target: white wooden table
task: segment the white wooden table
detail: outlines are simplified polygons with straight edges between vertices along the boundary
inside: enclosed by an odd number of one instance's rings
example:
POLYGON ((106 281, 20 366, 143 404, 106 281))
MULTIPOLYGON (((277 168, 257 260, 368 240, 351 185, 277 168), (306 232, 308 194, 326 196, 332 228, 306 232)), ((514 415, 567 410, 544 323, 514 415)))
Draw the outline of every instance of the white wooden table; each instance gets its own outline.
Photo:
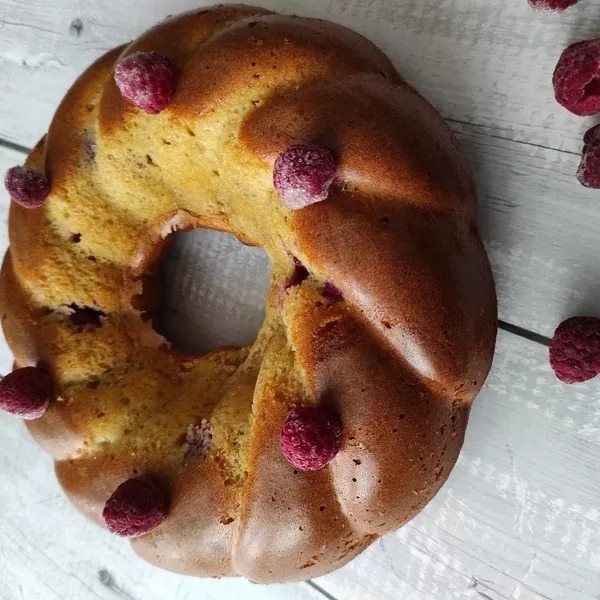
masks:
MULTIPOLYGON (((557 58, 568 43, 600 34, 600 0, 585 0, 562 15, 534 14, 524 0, 256 0, 255 4, 287 12, 331 19, 356 29, 380 45, 407 78, 437 106, 456 133, 474 169, 480 190, 481 223, 496 276, 502 324, 493 371, 475 406, 461 458, 439 496, 410 524, 380 541, 345 568, 313 582, 267 587, 236 580, 207 581, 185 578, 160 571, 136 559, 126 543, 87 523, 64 499, 53 476, 51 461, 27 436, 21 422, 0 414, 0 599, 53 600, 176 600, 226 598, 313 600, 334 599, 443 600, 470 598, 489 600, 600 600, 600 402, 598 380, 570 388, 557 382, 547 364, 547 338, 562 319, 573 314, 600 314, 600 265, 597 240, 600 227, 600 192, 583 189, 574 178, 583 132, 595 121, 572 116, 554 102, 550 78, 557 58)), ((56 104, 77 75, 102 52, 129 39, 168 14, 210 3, 196 0, 0 0, 0 171, 23 160, 24 154, 45 131, 56 104)), ((0 250, 7 246, 5 222, 9 199, 1 195, 0 250)), ((3 344, 0 354, 0 373, 10 369, 11 356, 3 344)))

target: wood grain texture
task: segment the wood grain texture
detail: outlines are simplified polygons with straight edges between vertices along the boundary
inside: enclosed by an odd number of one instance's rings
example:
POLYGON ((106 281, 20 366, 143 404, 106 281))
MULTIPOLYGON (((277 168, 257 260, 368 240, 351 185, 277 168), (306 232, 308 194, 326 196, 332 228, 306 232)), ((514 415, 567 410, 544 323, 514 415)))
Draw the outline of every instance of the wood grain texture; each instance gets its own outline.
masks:
POLYGON ((600 404, 597 381, 575 388, 558 383, 548 365, 546 347, 501 331, 493 372, 476 402, 467 431, 467 437, 461 457, 444 488, 416 519, 399 531, 384 538, 347 567, 316 582, 337 598, 351 600, 400 598, 404 600, 448 600, 468 598, 491 600, 598 600, 600 589, 600 473, 597 467, 600 460, 600 404))

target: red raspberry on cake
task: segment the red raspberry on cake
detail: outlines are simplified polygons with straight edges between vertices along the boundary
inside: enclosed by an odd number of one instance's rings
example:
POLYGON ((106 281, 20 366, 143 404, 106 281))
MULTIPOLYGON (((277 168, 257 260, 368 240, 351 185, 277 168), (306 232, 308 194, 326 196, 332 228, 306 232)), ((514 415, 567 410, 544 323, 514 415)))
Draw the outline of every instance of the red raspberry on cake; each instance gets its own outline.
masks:
POLYGON ((340 289, 336 287, 332 282, 326 281, 323 287, 322 293, 323 297, 333 303, 339 302, 343 300, 343 294, 340 289))
POLYGON ((43 205, 50 191, 50 187, 48 179, 39 169, 27 166, 16 166, 9 169, 6 173, 4 183, 11 200, 24 207, 30 209, 38 208, 43 205))
POLYGON ((37 367, 30 366, 15 370, 4 377, 0 382, 0 408, 12 414, 28 420, 41 417, 47 409, 52 398, 53 390, 53 383, 49 373, 37 367))
POLYGON ((156 52, 136 52, 127 56, 119 61, 116 66, 114 76, 115 82, 124 98, 148 114, 158 114, 169 104, 175 89, 176 72, 174 67, 168 58, 156 52))
POLYGON ((342 427, 339 416, 333 408, 325 405, 319 405, 314 407, 306 406, 297 407, 289 413, 282 428, 280 436, 280 443, 283 454, 290 464, 301 470, 319 470, 331 461, 339 451, 342 437, 342 427))
POLYGON ((160 484, 151 475, 142 475, 128 479, 119 486, 107 501, 102 514, 108 529, 119 536, 135 537, 147 533, 162 523, 166 517, 168 510, 168 498, 167 494, 160 484))
POLYGON ((332 153, 325 147, 314 144, 310 145, 299 145, 293 146, 284 151, 277 159, 274 166, 273 177, 274 185, 284 205, 293 210, 298 210, 310 205, 327 199, 330 187, 336 175, 337 167, 332 153))
POLYGON ((595 377, 600 371, 600 319, 593 317, 572 317, 561 323, 556 330, 551 342, 549 352, 550 364, 559 380, 569 384, 586 381, 595 377))
POLYGON ((600 111, 600 38, 574 43, 563 52, 554 71, 553 82, 556 100, 574 114, 581 116, 587 116, 595 114, 600 111))
POLYGON ((529 3, 534 9, 547 12, 561 12, 572 6, 580 0, 529 0, 529 3))
POLYGON ((292 257, 294 262, 294 268, 291 275, 288 278, 285 283, 285 290, 299 285, 309 277, 309 273, 308 269, 304 266, 300 260, 295 257, 292 257))
POLYGON ((584 146, 582 155, 582 159, 577 172, 577 177, 581 184, 590 188, 600 189, 600 125, 597 125, 586 132, 584 139, 584 146))

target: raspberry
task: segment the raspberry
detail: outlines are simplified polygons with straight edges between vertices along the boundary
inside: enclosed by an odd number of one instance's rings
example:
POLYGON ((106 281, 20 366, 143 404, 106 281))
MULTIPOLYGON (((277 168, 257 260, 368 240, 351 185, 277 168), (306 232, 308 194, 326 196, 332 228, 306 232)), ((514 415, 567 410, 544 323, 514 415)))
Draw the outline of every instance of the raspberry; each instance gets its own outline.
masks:
POLYGON ((75 304, 72 304, 68 307, 74 311, 69 316, 69 322, 75 327, 79 329, 96 328, 102 325, 101 317, 106 316, 103 312, 86 306, 82 307, 75 304))
POLYGON ((294 262, 294 269, 291 275, 287 280, 285 284, 285 289, 299 285, 309 277, 309 272, 307 268, 302 264, 300 260, 295 257, 292 257, 294 262))
POLYGON ((0 382, 0 408, 10 413, 29 420, 41 417, 47 409, 52 398, 53 390, 53 384, 50 375, 45 371, 37 367, 30 366, 18 369, 5 376, 0 382))
POLYGON ((202 419, 201 424, 189 425, 186 435, 186 443, 187 445, 186 458, 201 458, 203 459, 207 457, 212 443, 212 437, 210 425, 206 419, 202 419))
POLYGON ((50 191, 50 187, 48 179, 40 170, 26 166, 16 166, 9 169, 6 173, 4 183, 9 195, 13 201, 26 208, 32 209, 40 207, 45 201, 50 191))
POLYGON ((343 295, 341 291, 334 285, 330 282, 325 282, 322 292, 323 297, 332 302, 338 302, 343 300, 343 295))
POLYGON ((168 496, 162 487, 149 475, 142 475, 128 479, 119 486, 106 502, 102 514, 108 529, 115 534, 122 536, 134 537, 147 533, 163 522, 166 517, 168 509, 168 496))
POLYGON ((586 132, 584 139, 584 146, 582 155, 582 159, 577 172, 577 177, 581 184, 591 188, 600 189, 600 125, 597 125, 586 132))
POLYGON ((561 12, 565 10, 576 3, 580 0, 529 0, 529 4, 535 9, 542 11, 551 12, 561 12))
POLYGON ((318 145, 296 145, 285 150, 277 159, 274 166, 273 175, 274 185, 284 205, 291 209, 296 210, 324 200, 328 197, 329 189, 336 175, 337 168, 334 158, 328 149, 318 145))
POLYGON ((333 408, 325 405, 320 405, 315 407, 302 406, 294 408, 288 415, 280 433, 280 445, 285 458, 296 468, 302 470, 320 470, 334 458, 338 452, 341 444, 342 428, 339 416, 333 408))
POLYGON ((561 323, 556 330, 552 339, 549 350, 550 364, 558 379, 565 383, 573 383, 586 381, 595 377, 600 371, 600 319, 593 317, 573 317, 561 323))
POLYGON ((592 115, 600 111, 600 38, 572 44, 563 52, 554 71, 553 80, 556 100, 567 109, 577 115, 582 116, 592 115))
POLYGON ((114 76, 115 82, 124 98, 148 114, 158 114, 168 105, 174 92, 176 75, 174 67, 168 58, 156 52, 137 52, 129 55, 119 61, 116 66, 114 76))

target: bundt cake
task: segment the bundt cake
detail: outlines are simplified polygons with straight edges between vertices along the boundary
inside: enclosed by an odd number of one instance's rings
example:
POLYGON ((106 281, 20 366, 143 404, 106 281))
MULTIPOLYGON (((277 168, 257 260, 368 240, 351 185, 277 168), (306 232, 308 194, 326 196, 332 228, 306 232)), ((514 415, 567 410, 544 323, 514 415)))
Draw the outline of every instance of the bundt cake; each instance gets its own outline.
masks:
POLYGON ((436 111, 399 76, 387 58, 366 39, 338 25, 240 5, 215 7, 168 18, 128 46, 109 51, 81 76, 61 103, 46 135, 24 165, 9 170, 4 181, 11 196, 10 243, 0 278, 2 325, 17 367, 0 382, 0 406, 24 418, 33 437, 55 458, 57 477, 71 500, 84 514, 116 533, 129 537, 141 557, 168 570, 202 576, 240 575, 257 582, 282 582, 320 576, 346 563, 381 535, 397 528, 416 515, 438 491, 458 457, 472 403, 489 370, 495 341, 496 307, 493 279, 476 224, 476 189, 454 137, 436 111), (266 317, 255 342, 249 348, 222 348, 202 356, 186 356, 162 335, 159 259, 172 232, 200 227, 226 231, 266 251, 273 265, 266 317))

